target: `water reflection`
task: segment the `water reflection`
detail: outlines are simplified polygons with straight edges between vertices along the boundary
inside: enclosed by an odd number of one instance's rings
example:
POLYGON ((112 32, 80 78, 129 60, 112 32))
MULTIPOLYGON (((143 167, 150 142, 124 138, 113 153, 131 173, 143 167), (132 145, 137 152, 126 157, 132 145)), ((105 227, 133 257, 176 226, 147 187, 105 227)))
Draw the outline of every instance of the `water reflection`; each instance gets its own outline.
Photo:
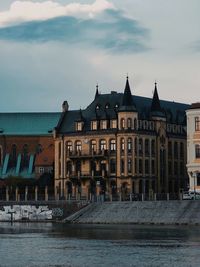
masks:
POLYGON ((200 257, 199 253, 200 245, 200 227, 196 226, 157 226, 151 225, 147 226, 129 225, 77 225, 45 223, 30 224, 26 223, 16 223, 12 225, 5 223, 0 223, 0 266, 162 266, 199 266, 200 257))

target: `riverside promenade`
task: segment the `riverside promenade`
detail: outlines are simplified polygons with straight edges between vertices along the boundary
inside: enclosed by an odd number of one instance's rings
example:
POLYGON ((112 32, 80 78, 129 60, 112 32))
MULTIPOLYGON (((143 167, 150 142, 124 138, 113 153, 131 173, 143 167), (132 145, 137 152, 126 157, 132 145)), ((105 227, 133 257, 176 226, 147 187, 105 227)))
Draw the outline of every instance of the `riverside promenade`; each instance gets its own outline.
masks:
POLYGON ((200 225, 200 201, 196 200, 174 200, 172 201, 143 201, 121 202, 114 202, 92 203, 86 207, 63 220, 68 223, 89 224, 166 224, 195 225, 200 225))

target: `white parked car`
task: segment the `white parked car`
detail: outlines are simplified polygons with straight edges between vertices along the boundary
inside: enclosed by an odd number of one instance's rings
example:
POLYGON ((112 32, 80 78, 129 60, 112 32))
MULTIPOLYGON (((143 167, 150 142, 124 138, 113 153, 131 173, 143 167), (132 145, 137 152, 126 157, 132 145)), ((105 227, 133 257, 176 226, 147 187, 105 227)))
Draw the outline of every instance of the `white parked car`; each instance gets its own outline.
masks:
POLYGON ((185 200, 192 200, 193 199, 192 196, 192 194, 191 196, 189 192, 183 192, 182 199, 185 200))

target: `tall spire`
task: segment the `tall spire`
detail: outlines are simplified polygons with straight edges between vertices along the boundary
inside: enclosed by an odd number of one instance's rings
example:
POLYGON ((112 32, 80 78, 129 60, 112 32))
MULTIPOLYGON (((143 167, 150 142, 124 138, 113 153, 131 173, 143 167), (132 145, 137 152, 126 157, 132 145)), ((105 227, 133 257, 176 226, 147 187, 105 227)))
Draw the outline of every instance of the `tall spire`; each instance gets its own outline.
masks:
POLYGON ((151 106, 151 110, 152 112, 157 111, 162 111, 161 109, 160 102, 157 89, 157 82, 155 82, 155 87, 153 97, 151 106))
POLYGON ((134 104, 131 92, 129 83, 129 79, 128 74, 126 78, 126 83, 123 96, 122 103, 121 108, 120 106, 120 111, 136 111, 136 108, 134 104))
POLYGON ((95 99, 99 96, 99 92, 98 87, 99 87, 97 82, 96 88, 95 99))
POLYGON ((135 105, 133 103, 132 96, 129 83, 129 79, 128 74, 126 78, 126 83, 124 93, 122 102, 122 106, 131 106, 135 105))

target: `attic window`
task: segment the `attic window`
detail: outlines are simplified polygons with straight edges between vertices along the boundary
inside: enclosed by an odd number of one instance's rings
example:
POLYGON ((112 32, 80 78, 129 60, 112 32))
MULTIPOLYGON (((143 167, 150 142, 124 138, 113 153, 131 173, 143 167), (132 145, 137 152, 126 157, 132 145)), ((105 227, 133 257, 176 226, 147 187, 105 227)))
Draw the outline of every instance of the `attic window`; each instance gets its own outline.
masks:
POLYGON ((99 111, 100 107, 97 103, 96 108, 97 111, 98 109, 99 111))
POLYGON ((108 103, 105 105, 105 109, 108 109, 109 108, 109 104, 108 103))
POLYGON ((119 106, 119 104, 117 102, 115 105, 115 108, 118 108, 119 106))
POLYGON ((77 122, 76 125, 76 130, 78 131, 82 131, 83 125, 83 123, 81 122, 77 122))

